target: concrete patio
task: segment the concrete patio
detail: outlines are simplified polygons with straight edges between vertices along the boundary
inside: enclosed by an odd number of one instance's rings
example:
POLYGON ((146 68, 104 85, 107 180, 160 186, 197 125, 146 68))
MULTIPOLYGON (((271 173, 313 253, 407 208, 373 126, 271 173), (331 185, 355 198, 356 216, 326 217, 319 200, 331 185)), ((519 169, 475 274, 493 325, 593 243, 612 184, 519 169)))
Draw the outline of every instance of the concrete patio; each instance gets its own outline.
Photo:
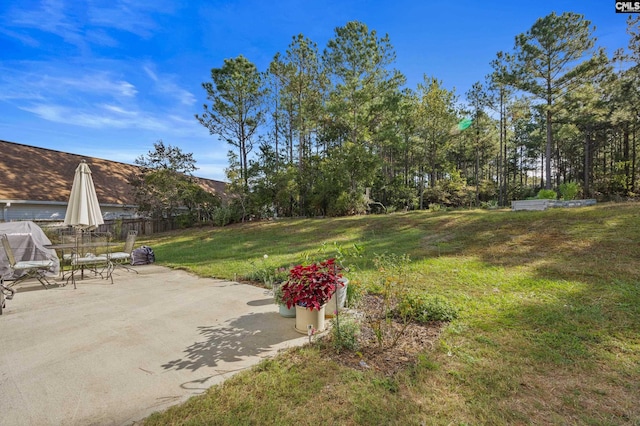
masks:
POLYGON ((306 337, 294 331, 295 320, 280 317, 271 297, 264 289, 227 281, 199 278, 187 273, 153 265, 137 267, 139 275, 119 269, 114 275, 115 284, 96 278, 79 281, 77 291, 72 286, 44 288, 36 281, 20 284, 14 300, 9 300, 0 321, 2 328, 0 347, 0 425, 127 425, 203 392, 208 388, 274 354, 280 349, 306 343, 306 337))

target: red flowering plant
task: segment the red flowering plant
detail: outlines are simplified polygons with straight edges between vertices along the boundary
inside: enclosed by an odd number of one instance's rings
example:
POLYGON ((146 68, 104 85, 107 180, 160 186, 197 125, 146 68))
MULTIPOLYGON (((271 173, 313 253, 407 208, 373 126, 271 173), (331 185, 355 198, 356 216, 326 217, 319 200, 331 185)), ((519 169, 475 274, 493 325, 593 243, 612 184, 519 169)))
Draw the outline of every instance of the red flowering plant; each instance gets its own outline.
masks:
POLYGON ((342 276, 340 272, 342 268, 335 263, 335 259, 332 258, 319 263, 314 263, 306 266, 300 265, 295 266, 290 270, 288 279, 282 286, 282 299, 288 308, 297 305, 312 309, 318 310, 327 303, 336 290, 338 285, 345 285, 339 281, 342 276))

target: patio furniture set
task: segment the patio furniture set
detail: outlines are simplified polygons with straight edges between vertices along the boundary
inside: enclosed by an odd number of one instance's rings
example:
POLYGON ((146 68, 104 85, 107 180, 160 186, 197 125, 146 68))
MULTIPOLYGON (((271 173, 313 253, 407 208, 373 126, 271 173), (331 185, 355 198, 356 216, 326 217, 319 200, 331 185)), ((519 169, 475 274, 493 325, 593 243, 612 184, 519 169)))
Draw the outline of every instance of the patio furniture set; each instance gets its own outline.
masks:
MULTIPOLYGON (((113 273, 116 268, 122 268, 137 273, 137 271, 128 267, 137 235, 137 231, 129 231, 123 248, 119 250, 113 248, 119 248, 112 240, 110 233, 102 232, 89 232, 74 230, 72 234, 61 233, 59 243, 41 245, 48 253, 38 256, 29 251, 21 250, 18 254, 12 246, 8 234, 0 234, 0 239, 7 262, 5 270, 0 273, 0 315, 5 305, 5 299, 12 299, 15 292, 14 287, 19 283, 26 280, 35 278, 46 288, 52 284, 47 277, 56 276, 60 279, 59 284, 66 285, 71 281, 76 289, 76 279, 84 279, 85 271, 101 278, 110 280, 113 285, 113 273), (60 252, 61 256, 57 255, 56 251, 60 252)), ((29 236, 22 234, 23 239, 29 236)))

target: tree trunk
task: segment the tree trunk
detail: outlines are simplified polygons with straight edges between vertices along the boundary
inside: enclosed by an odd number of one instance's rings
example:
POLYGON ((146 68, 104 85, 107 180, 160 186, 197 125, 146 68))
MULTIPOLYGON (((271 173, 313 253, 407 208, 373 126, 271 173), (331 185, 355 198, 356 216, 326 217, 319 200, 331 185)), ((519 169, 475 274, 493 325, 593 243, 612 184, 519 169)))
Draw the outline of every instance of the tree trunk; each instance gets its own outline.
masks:
POLYGON ((591 134, 589 129, 585 131, 584 156, 584 180, 583 184, 584 194, 585 198, 590 198, 590 180, 591 158, 591 134))
POLYGON ((499 107, 500 115, 500 124, 499 147, 499 152, 497 162, 497 182, 499 190, 498 193, 498 206, 505 206, 506 202, 503 189, 503 184, 506 174, 507 173, 503 174, 503 165, 502 156, 504 139, 503 136, 503 130, 505 126, 505 120, 503 108, 504 100, 504 96, 503 89, 501 86, 500 91, 500 103, 499 107))
POLYGON ((629 125, 624 126, 623 139, 623 156, 625 179, 625 190, 628 194, 631 189, 631 182, 630 159, 630 136, 629 125))
POLYGON ((546 130, 546 138, 545 161, 545 189, 551 189, 551 171, 552 137, 552 125, 551 127, 552 114, 550 110, 551 104, 551 98, 548 101, 548 109, 546 113, 547 117, 546 130))
POLYGON ((423 166, 420 166, 419 169, 419 200, 420 200, 419 204, 419 208, 420 210, 424 209, 424 190, 425 192, 424 177, 425 175, 423 166))
POLYGON ((545 168, 545 155, 544 152, 541 156, 541 175, 540 188, 546 187, 545 168))
POLYGON ((632 175, 631 176, 631 191, 635 193, 636 191, 636 148, 637 142, 636 138, 637 134, 637 127, 635 124, 633 128, 632 149, 632 158, 631 163, 632 161, 631 171, 632 175))

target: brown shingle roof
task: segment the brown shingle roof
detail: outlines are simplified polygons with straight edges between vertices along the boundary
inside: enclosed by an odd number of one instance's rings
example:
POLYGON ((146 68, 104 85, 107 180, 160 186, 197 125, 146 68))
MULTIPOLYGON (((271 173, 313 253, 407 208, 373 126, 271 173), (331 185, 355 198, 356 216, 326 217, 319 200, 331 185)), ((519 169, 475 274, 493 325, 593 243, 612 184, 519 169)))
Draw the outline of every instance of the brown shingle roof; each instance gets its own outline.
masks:
MULTIPOLYGON (((0 199, 39 201, 53 201, 68 202, 76 167, 83 158, 90 166, 98 199, 101 204, 135 205, 131 187, 128 183, 129 176, 137 170, 138 166, 30 146, 0 140, 0 199)), ((198 178, 200 184, 206 191, 212 191, 221 196, 225 196, 226 183, 208 179, 198 178)))

